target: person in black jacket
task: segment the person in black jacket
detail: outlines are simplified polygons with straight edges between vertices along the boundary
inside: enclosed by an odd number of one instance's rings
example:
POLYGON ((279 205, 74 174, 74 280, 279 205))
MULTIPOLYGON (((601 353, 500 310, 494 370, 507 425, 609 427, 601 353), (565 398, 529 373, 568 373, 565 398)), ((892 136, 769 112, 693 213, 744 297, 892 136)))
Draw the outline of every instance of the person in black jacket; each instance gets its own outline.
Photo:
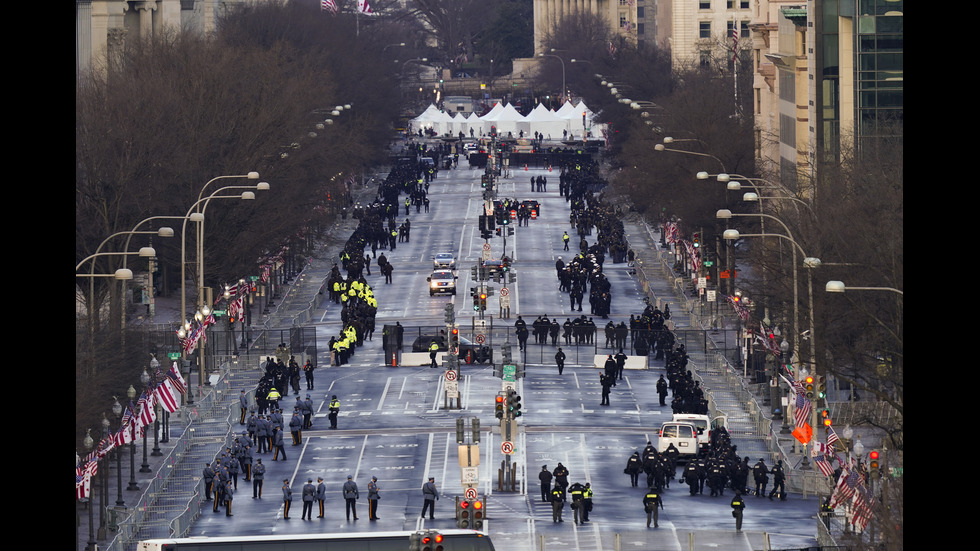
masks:
POLYGON ((546 502, 550 501, 551 489, 551 484, 553 477, 552 473, 548 470, 547 465, 543 465, 542 470, 539 474, 539 478, 541 486, 541 491, 542 501, 546 502))

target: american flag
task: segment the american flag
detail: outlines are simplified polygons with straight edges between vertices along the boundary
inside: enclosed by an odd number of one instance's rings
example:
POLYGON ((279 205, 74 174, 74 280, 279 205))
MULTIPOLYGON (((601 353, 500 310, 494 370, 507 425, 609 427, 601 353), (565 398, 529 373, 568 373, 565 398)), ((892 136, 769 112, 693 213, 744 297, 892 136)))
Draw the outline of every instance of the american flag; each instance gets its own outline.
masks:
POLYGON ((845 469, 840 478, 831 497, 830 507, 834 508, 851 503, 853 501, 857 486, 861 483, 861 478, 858 472, 854 469, 845 469))
POLYGON ((83 499, 88 497, 90 489, 90 480, 84 466, 78 466, 76 469, 76 499, 83 499))
POLYGON ((334 14, 338 13, 338 6, 334 0, 321 0, 320 5, 322 10, 328 11, 334 14))
POLYGON ((133 416, 132 404, 130 402, 130 406, 126 407, 125 411, 121 420, 120 428, 115 435, 115 442, 116 446, 121 446, 130 442, 133 441, 133 434, 131 429, 131 425, 133 416))
POLYGON ((173 384, 175 389, 182 394, 186 394, 187 390, 187 386, 178 368, 177 362, 175 360, 169 372, 168 370, 167 376, 173 384))
POLYGON ((828 435, 827 440, 828 454, 831 454, 835 453, 836 445, 839 439, 836 433, 832 427, 828 427, 828 435))
POLYGON ((732 46, 733 58, 732 57, 733 62, 737 61, 738 49, 739 35, 738 22, 733 22, 732 30, 731 31, 731 35, 733 42, 732 46))
POLYGON ((833 476, 833 468, 829 461, 826 460, 826 457, 821 455, 815 458, 813 462, 821 473, 825 476, 829 477, 833 476))
POLYGON ((850 520, 853 525, 858 526, 863 530, 865 530, 873 514, 873 509, 876 503, 876 500, 871 491, 862 484, 856 488, 851 508, 850 520))
POLYGON ((805 398, 803 394, 797 392, 796 403, 796 408, 794 414, 794 421, 797 426, 801 426, 807 423, 811 414, 812 406, 811 402, 805 398))
POLYGON ((368 0, 358 0, 358 12, 366 14, 373 14, 373 11, 367 1, 368 0))

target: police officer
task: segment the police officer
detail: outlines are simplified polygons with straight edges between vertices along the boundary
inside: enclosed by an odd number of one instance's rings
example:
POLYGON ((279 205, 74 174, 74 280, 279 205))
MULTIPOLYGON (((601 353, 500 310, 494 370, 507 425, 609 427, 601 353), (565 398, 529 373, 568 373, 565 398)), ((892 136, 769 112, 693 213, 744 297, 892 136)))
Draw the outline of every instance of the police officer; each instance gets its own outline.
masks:
POLYGON ((254 467, 252 476, 253 490, 253 499, 261 499, 262 490, 264 481, 264 476, 267 468, 262 463, 261 458, 258 458, 254 467))
POLYGON ((565 496, 564 488, 557 483, 551 493, 551 498, 553 513, 553 523, 563 522, 562 518, 562 510, 564 506, 565 496))
POLYGON ((284 439, 282 435, 282 431, 279 427, 273 428, 273 442, 274 454, 273 461, 279 460, 279 455, 282 454, 282 461, 286 461, 286 454, 284 448, 284 439))
POLYGON ((436 362, 436 357, 439 347, 438 343, 434 340, 430 343, 429 350, 430 359, 431 363, 430 368, 437 368, 438 366, 436 362))
POLYGON ((303 422, 299 414, 299 410, 294 410, 292 417, 289 423, 289 427, 291 432, 293 442, 292 443, 293 446, 301 445, 302 439, 301 431, 303 426, 303 422))
POLYGON ((768 496, 771 501, 774 496, 779 496, 781 500, 786 500, 787 498, 785 490, 785 474, 783 469, 781 460, 777 460, 776 465, 774 465, 770 472, 773 474, 773 489, 768 496))
POLYGON ((566 356, 561 347, 559 347, 555 355, 555 359, 558 370, 559 375, 563 373, 564 363, 566 356))
POLYGON ((762 458, 760 458, 753 468, 753 475, 756 487, 755 492, 755 496, 762 496, 766 494, 766 489, 768 482, 768 473, 769 471, 762 458))
POLYGON ((377 483, 377 477, 373 475, 371 482, 368 483, 368 490, 369 520, 378 520, 377 511, 378 500, 380 499, 379 490, 377 483))
POLYGON ((579 524, 582 518, 583 508, 583 496, 584 486, 577 482, 571 485, 569 489, 571 496, 571 506, 573 513, 574 523, 579 524))
POLYGON ((434 513, 435 501, 439 499, 439 497, 435 483, 435 478, 430 476, 427 482, 423 485, 422 490, 424 501, 424 505, 421 514, 421 518, 425 519, 426 512, 429 511, 430 519, 434 519, 434 513))
POLYGON ((594 493, 591 487, 591 484, 587 482, 583 491, 583 500, 582 523, 586 523, 589 522, 589 514, 592 510, 593 506, 593 497, 594 493))
POLYGON ((330 429, 337 429, 337 419, 339 412, 340 408, 340 404, 337 395, 333 395, 329 404, 329 411, 330 429))
POLYGON ((658 527, 659 510, 664 508, 660 492, 654 488, 650 488, 643 499, 644 508, 647 515, 647 522, 646 526, 649 528, 652 520, 655 528, 658 527))
POLYGON ((743 512, 745 505, 740 492, 737 491, 731 502, 731 506, 733 510, 732 514, 736 521, 736 530, 740 532, 742 523, 743 512))
POLYGON ((274 386, 272 387, 266 398, 268 405, 274 409, 278 409, 278 402, 281 397, 281 395, 274 386))
POLYGON ((303 509, 301 517, 302 520, 312 520, 312 513, 313 505, 316 495, 316 489, 312 483, 312 479, 311 477, 303 488, 302 493, 303 509))
POLYGON ((553 478, 552 473, 548 470, 547 465, 543 465, 541 473, 539 473, 539 479, 541 486, 541 491, 542 501, 546 502, 550 501, 551 487, 551 482, 553 478))
POLYGON ((660 406, 665 406, 665 400, 668 393, 668 386, 663 374, 661 374, 656 386, 657 391, 659 398, 660 406))
POLYGON ((284 479, 282 489, 283 494, 284 510, 284 514, 283 518, 286 520, 290 519, 288 515, 292 499, 292 491, 288 479, 284 479))
POLYGON ((226 516, 233 516, 232 512, 232 505, 233 497, 235 489, 230 481, 225 485, 224 498, 224 503, 226 510, 226 516))
POLYGON ((642 466, 641 459, 638 451, 635 451, 629 458, 624 472, 630 475, 632 487, 637 487, 638 485, 639 474, 642 466))

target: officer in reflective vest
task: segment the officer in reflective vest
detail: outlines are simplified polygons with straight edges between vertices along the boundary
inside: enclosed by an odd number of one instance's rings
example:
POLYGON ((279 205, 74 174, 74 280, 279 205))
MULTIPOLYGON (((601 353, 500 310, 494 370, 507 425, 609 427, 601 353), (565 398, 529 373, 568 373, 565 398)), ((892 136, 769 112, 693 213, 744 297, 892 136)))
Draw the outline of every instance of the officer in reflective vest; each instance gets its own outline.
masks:
POLYGON ((437 341, 432 341, 429 348, 430 357, 431 363, 430 368, 437 368, 436 357, 437 352, 439 348, 437 341))
POLYGON ((744 501, 740 493, 738 491, 731 502, 732 512, 733 516, 736 520, 736 531, 740 531, 743 517, 743 511, 745 507, 744 501))
POLYGON ((278 400, 282 397, 275 387, 272 387, 268 395, 267 396, 267 400, 270 405, 274 409, 278 409, 278 400))
POLYGON ((590 483, 586 483, 583 492, 583 498, 582 521, 584 523, 589 522, 589 514, 592 509, 592 505, 593 491, 590 483))
POLYGON ((654 488, 650 488, 645 496, 643 500, 644 506, 647 516, 647 526, 649 529, 652 520, 655 528, 658 526, 659 509, 664 509, 663 505, 662 498, 658 490, 654 488))
POLYGON ((330 429, 337 429, 337 419, 340 407, 339 401, 336 395, 332 395, 332 398, 329 404, 329 419, 331 424, 330 429))

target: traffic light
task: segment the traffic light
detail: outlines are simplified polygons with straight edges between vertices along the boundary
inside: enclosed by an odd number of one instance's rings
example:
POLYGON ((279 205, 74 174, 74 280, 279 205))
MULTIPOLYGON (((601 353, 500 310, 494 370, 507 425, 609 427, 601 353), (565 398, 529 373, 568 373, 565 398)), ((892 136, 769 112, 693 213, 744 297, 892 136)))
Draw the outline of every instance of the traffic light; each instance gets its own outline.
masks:
POLYGON ((495 230, 496 236, 501 236, 502 234, 502 228, 498 227, 496 227, 495 230))
POLYGON ((515 418, 520 416, 523 414, 520 410, 522 406, 520 402, 521 402, 521 397, 517 395, 516 391, 509 391, 507 398, 507 406, 510 418, 515 418))
POLYGON ((498 419, 503 419, 504 415, 504 398, 502 394, 498 393, 495 398, 495 417, 498 419))
POLYGON ((515 231, 513 227, 508 227, 507 230, 509 236, 512 235, 514 235, 514 231, 515 231))
POLYGON ((808 400, 813 400, 814 394, 814 377, 808 375, 805 379, 805 395, 808 400))
POLYGON ((826 390, 826 377, 822 375, 818 375, 816 378, 816 389, 817 397, 822 400, 827 397, 826 390))
POLYGON ((473 297, 473 307, 474 311, 479 311, 480 309, 480 298, 479 294, 474 294, 473 297))
POLYGON ((487 293, 484 291, 479 294, 479 310, 481 311, 485 311, 487 306, 487 293))
POLYGON ((879 452, 876 450, 872 450, 869 454, 869 470, 871 475, 875 477, 879 476, 879 452))
POLYGON ((456 512, 457 528, 469 528, 471 521, 471 515, 470 502, 464 499, 462 499, 457 501, 456 512))
POLYGON ((454 317, 454 308, 451 303, 446 305, 445 310, 445 322, 448 324, 453 324, 455 320, 454 317))
POLYGON ((419 533, 413 533, 409 535, 410 541, 409 551, 421 551, 421 541, 422 535, 419 533))
POLYGON ((472 525, 473 529, 480 530, 483 528, 484 513, 484 509, 482 501, 476 500, 471 503, 472 513, 473 518, 472 525))
POLYGON ((832 426, 832 421, 829 410, 825 409, 821 409, 821 418, 824 426, 828 428, 832 426))
POLYGON ((443 551, 442 541, 443 543, 443 537, 439 532, 429 530, 422 534, 420 538, 421 551, 443 551))
POLYGON ((455 326, 451 329, 450 336, 450 352, 458 354, 459 350, 459 329, 455 326))
POLYGON ((693 244, 694 248, 700 248, 700 234, 698 233, 694 233, 693 236, 693 244))
POLYGON ((495 219, 493 215, 485 215, 487 229, 491 231, 495 229, 495 219))
POLYGON ((459 445, 465 442, 465 437, 464 426, 465 424, 463 418, 458 418, 456 421, 456 441, 459 445))
POLYGON ((481 233, 487 229, 487 223, 486 219, 487 219, 486 215, 480 215, 479 218, 479 228, 481 232, 481 233))

